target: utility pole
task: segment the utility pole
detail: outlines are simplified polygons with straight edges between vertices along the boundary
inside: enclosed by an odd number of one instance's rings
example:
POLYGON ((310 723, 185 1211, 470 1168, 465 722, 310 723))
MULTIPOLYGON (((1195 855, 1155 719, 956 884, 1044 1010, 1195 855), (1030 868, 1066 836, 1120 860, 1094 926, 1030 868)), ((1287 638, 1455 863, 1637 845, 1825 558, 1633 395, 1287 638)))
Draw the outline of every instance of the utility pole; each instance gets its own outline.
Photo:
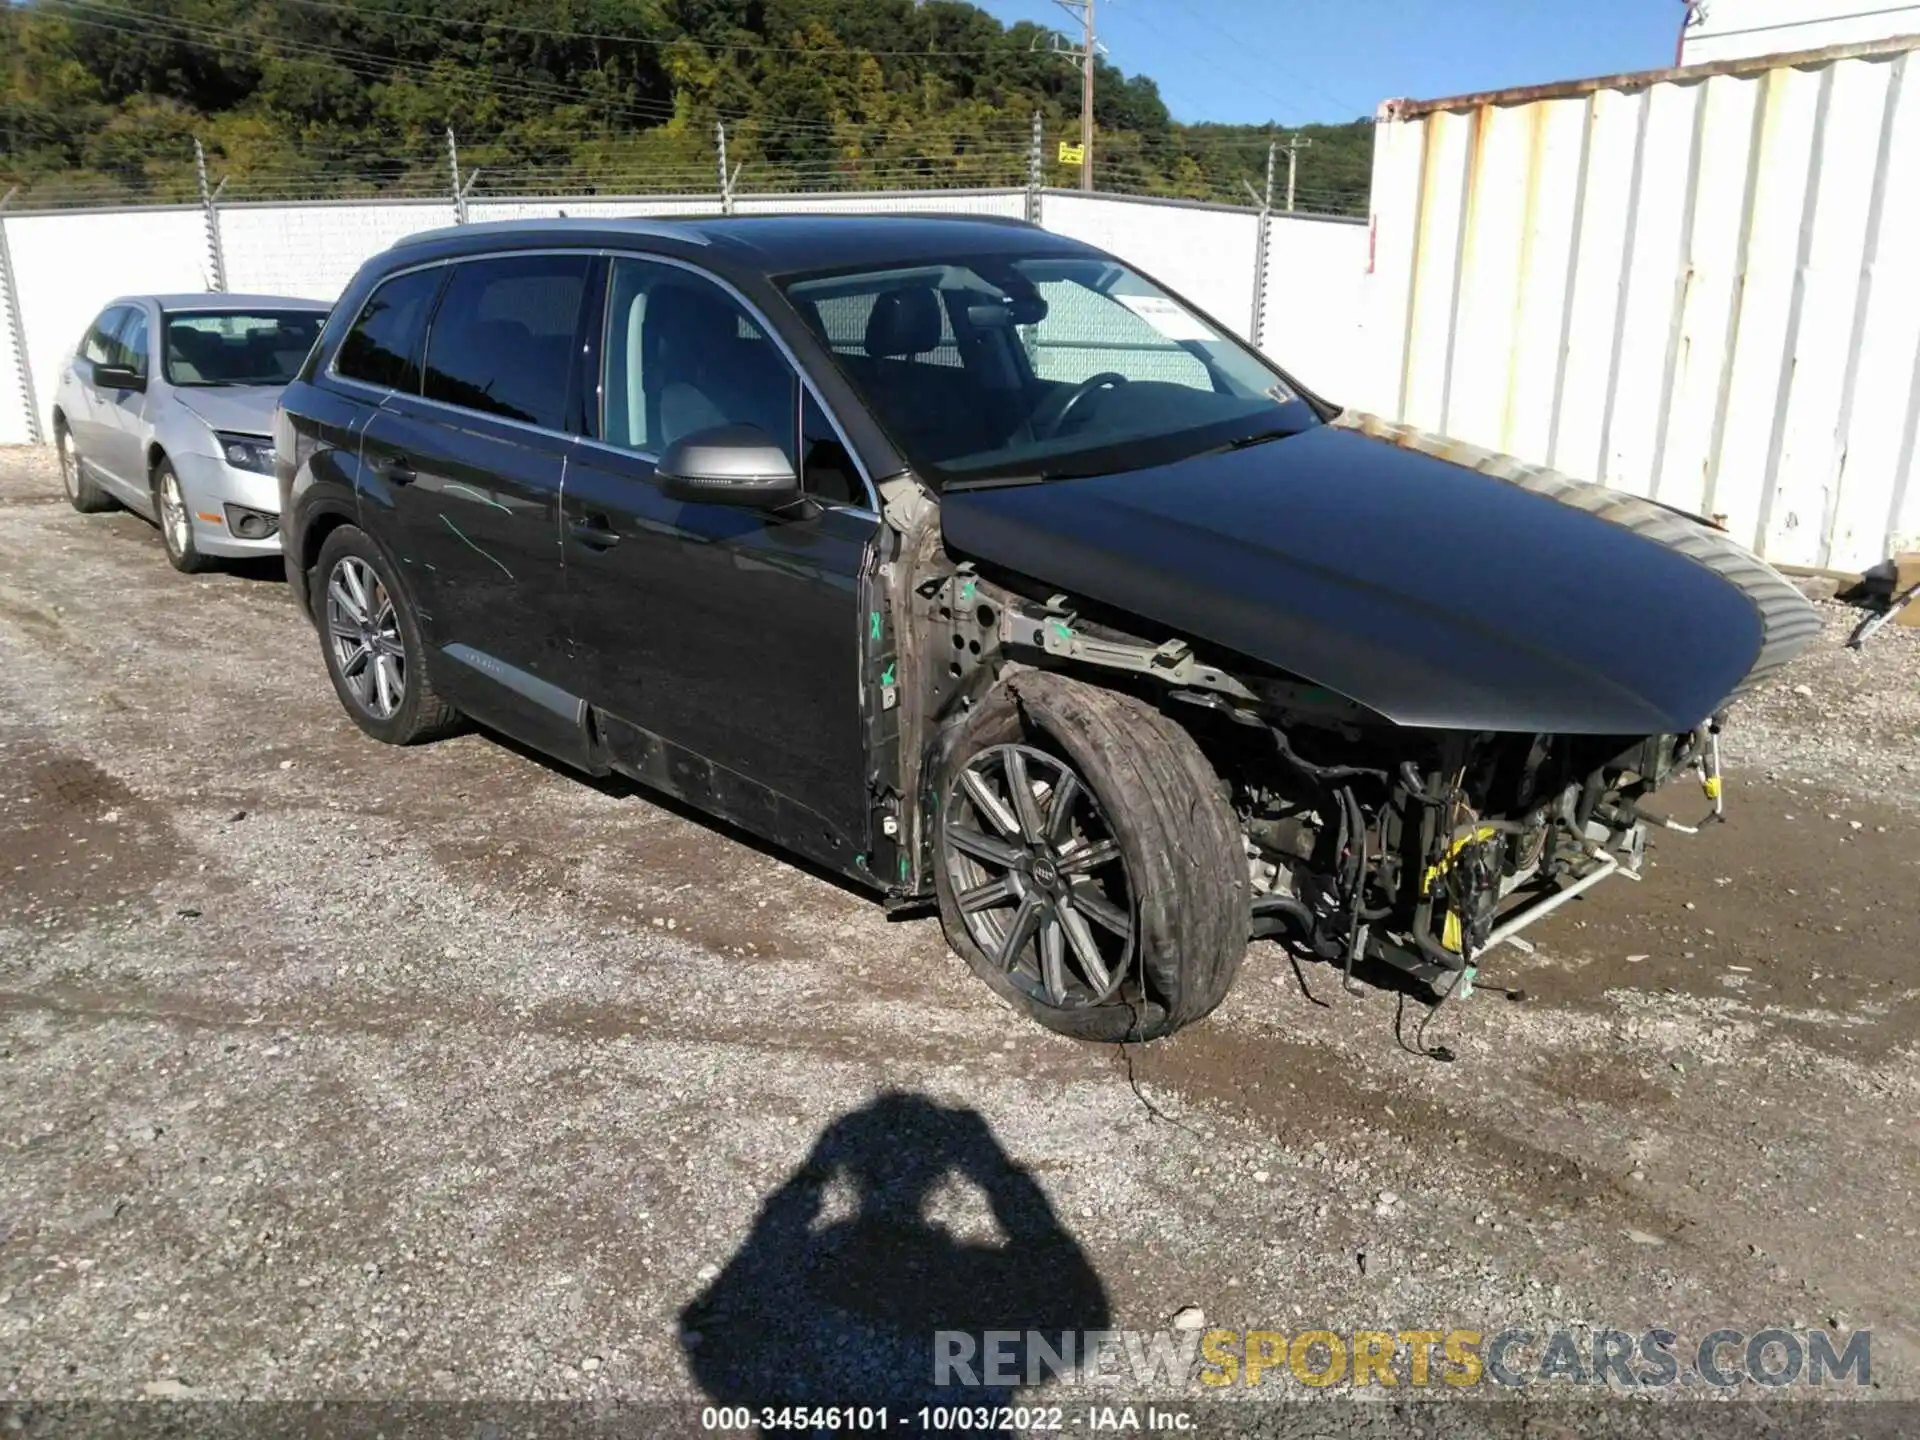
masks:
POLYGON ((1288 212, 1295 211, 1297 172, 1300 151, 1311 148, 1313 143, 1311 139, 1296 136, 1290 139, 1286 147, 1288 159, 1288 176, 1286 206, 1288 212))
POLYGON ((1063 50, 1082 70, 1081 189, 1086 192, 1094 191, 1094 92, 1097 56, 1101 50, 1096 37, 1095 16, 1095 0, 1054 0, 1058 5, 1079 20, 1081 28, 1081 44, 1078 49, 1063 50))

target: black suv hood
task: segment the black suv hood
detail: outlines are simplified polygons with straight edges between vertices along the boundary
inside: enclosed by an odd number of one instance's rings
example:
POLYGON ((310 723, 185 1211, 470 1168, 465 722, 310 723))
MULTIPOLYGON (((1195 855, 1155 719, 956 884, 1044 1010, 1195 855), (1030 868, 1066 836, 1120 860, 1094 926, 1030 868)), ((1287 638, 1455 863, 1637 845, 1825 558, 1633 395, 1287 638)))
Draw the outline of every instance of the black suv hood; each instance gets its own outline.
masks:
POLYGON ((1670 508, 1360 415, 1277 442, 1117 475, 944 495, 943 530, 951 550, 1267 663, 1337 692, 1403 726, 1633 736, 1690 730, 1796 653, 1819 628, 1815 611, 1793 587, 1724 534, 1670 508))

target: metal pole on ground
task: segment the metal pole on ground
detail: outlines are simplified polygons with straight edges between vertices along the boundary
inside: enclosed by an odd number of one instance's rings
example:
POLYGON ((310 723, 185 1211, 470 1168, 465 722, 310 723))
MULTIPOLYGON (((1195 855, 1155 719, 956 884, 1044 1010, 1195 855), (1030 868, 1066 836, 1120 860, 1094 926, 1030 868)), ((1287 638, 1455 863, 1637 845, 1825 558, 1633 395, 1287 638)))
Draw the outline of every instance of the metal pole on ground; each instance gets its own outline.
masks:
POLYGON ((6 230, 5 212, 19 191, 17 186, 8 190, 0 200, 0 289, 3 289, 10 340, 13 348, 29 438, 35 444, 43 443, 44 439, 11 256, 6 230))
POLYGON ((722 215, 730 216, 734 213, 733 177, 729 170, 727 151, 727 140, 724 122, 716 122, 716 135, 718 151, 718 169, 722 215))
POLYGON ((217 201, 226 184, 225 176, 218 187, 211 187, 203 143, 196 137, 194 141, 194 149, 197 185, 204 219, 209 259, 210 291, 225 292, 228 287, 217 201))

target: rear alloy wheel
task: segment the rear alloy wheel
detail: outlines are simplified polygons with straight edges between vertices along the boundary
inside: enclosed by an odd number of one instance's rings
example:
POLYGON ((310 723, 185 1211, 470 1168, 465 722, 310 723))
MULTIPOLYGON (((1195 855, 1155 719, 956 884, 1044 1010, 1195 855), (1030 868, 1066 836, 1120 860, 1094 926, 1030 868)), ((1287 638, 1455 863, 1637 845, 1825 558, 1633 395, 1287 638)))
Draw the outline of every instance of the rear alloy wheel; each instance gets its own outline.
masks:
POLYGON ((385 743, 401 745, 437 738, 456 726, 458 714, 437 696, 425 671, 422 635, 411 606, 392 580, 386 561, 366 534, 351 525, 333 530, 322 547, 317 568, 318 595, 313 609, 319 618, 323 650, 329 674, 344 707, 364 732, 385 743))
POLYGON ((113 508, 114 502, 109 495, 85 475, 70 435, 63 423, 56 427, 55 442, 61 474, 63 491, 73 509, 81 513, 99 513, 113 508))
POLYGON ((198 551, 194 538, 192 514, 188 507, 179 478, 170 461, 162 459, 154 469, 152 480, 156 513, 168 559, 174 568, 183 573, 201 573, 214 568, 218 562, 198 551))
POLYGON ((1189 734, 1161 712, 1133 696, 1044 671, 1021 671, 986 696, 947 733, 939 762, 935 881, 944 928, 953 947, 997 994, 1046 1027, 1088 1041, 1146 1040, 1166 1035, 1208 1014, 1226 996, 1246 948, 1251 914, 1243 840, 1220 780, 1189 734))

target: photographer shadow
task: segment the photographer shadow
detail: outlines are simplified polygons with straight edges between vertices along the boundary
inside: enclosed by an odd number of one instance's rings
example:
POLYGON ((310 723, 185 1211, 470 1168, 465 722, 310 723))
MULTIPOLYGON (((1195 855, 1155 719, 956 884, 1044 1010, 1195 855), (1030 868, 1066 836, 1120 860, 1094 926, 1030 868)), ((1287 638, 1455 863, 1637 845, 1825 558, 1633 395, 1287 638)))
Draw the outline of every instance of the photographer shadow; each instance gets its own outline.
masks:
MULTIPOLYGON (((715 1403, 753 1408, 832 1405, 887 1406, 889 1429, 915 1434, 921 1406, 991 1407, 1009 1403, 1017 1384, 1048 1377, 1063 1335, 1103 1330, 1110 1314, 1105 1288, 1079 1243, 1062 1227, 1038 1181, 1008 1155, 978 1111, 943 1107, 924 1096, 895 1092, 835 1121, 822 1133, 805 1162, 765 1201, 749 1237, 723 1270, 680 1316, 690 1370, 715 1403), (928 1212, 937 1206, 965 1212, 965 1194, 951 1184, 976 1186, 999 1236, 986 1239, 984 1223, 965 1224, 965 1237, 928 1212), (988 1355, 986 1332, 1016 1332, 988 1355), (1032 1354, 1033 1335, 1047 1348, 1032 1354)), ((989 1425, 970 1433, 1002 1433, 989 1425)))

